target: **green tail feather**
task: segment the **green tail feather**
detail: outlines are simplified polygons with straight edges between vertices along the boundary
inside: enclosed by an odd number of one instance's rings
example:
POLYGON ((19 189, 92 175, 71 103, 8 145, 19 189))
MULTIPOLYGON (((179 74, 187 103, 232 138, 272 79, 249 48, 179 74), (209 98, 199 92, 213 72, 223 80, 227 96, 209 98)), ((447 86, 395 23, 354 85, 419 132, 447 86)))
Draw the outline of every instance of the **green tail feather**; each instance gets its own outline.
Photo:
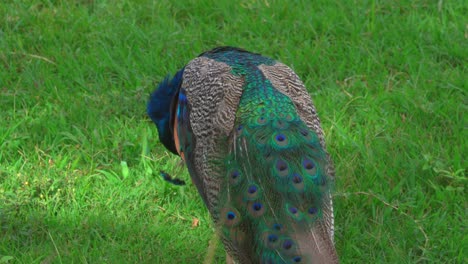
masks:
POLYGON ((293 263, 300 262, 304 263, 306 256, 302 255, 297 246, 298 242, 290 235, 295 232, 308 232, 317 220, 322 218, 322 206, 325 194, 328 193, 329 183, 325 170, 326 166, 326 155, 319 142, 317 135, 307 127, 297 114, 293 103, 288 97, 275 90, 266 80, 265 90, 260 93, 245 91, 238 109, 235 128, 231 136, 232 141, 230 156, 226 158, 225 163, 227 173, 224 184, 221 189, 224 193, 219 204, 222 234, 231 244, 241 252, 251 250, 251 255, 260 256, 260 261, 267 263, 289 262, 293 263))

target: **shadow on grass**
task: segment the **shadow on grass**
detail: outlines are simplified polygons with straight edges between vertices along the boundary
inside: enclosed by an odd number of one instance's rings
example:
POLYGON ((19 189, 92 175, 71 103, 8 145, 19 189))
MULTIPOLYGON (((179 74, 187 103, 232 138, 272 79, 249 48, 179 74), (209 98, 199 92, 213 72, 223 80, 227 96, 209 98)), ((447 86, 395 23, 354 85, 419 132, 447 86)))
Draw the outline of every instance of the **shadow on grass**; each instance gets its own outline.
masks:
MULTIPOLYGON (((88 211, 81 214, 68 214, 63 211, 54 216, 46 215, 41 212, 32 210, 27 214, 20 215, 13 211, 1 210, 0 215, 0 224, 1 228, 0 245, 0 263, 28 263, 186 263, 202 263, 207 251, 208 243, 201 234, 206 232, 210 232, 210 228, 186 228, 182 225, 168 223, 172 219, 161 219, 156 215, 146 218, 127 216, 123 217, 114 215, 110 212, 96 212, 88 211)), ((218 246, 216 263, 224 261, 221 246, 218 246)))

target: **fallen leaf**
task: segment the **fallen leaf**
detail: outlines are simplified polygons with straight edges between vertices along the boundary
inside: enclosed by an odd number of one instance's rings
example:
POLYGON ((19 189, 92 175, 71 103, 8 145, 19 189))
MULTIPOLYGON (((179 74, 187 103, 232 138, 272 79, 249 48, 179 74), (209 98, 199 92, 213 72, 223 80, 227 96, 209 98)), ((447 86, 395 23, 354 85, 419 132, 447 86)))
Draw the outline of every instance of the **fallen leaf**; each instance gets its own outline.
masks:
POLYGON ((197 218, 193 218, 192 221, 192 228, 199 226, 199 219, 197 218))

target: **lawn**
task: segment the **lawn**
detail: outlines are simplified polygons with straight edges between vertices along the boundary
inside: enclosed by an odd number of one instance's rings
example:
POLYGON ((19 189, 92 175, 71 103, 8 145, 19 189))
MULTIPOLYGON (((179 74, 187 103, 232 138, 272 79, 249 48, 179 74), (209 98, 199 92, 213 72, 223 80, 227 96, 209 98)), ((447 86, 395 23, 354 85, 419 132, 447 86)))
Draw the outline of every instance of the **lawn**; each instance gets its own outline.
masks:
POLYGON ((207 212, 179 158, 169 153, 158 140, 156 128, 144 113, 149 94, 167 74, 173 73, 203 51, 222 45, 238 46, 279 60, 291 66, 306 84, 319 112, 330 152, 336 165, 337 175, 334 191, 336 246, 342 263, 464 263, 468 262, 467 207, 467 167, 468 7, 467 1, 370 1, 329 1, 219 0, 215 1, 83 0, 4 0, 0 5, 0 263, 223 263, 225 250, 213 237, 214 230, 207 212), (173 186, 159 176, 160 169, 189 182, 186 186, 173 186))

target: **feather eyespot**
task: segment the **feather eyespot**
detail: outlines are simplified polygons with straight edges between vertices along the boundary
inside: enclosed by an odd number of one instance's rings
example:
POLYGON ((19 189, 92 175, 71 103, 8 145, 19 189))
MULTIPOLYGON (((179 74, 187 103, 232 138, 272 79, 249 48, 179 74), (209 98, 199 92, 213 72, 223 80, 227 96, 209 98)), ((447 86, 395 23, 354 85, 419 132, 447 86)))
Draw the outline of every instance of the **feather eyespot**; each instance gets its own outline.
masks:
POLYGON ((311 207, 308 209, 308 213, 312 215, 315 215, 318 211, 319 210, 315 207, 311 207))
POLYGON ((285 147, 287 146, 289 142, 287 136, 284 134, 280 133, 275 136, 274 137, 274 143, 279 147, 285 147))
POLYGON ((259 188, 256 184, 252 184, 247 188, 246 195, 246 199, 249 200, 253 200, 258 198, 259 194, 259 188))
POLYGON ((264 125, 265 124, 267 120, 264 116, 260 116, 257 120, 257 124, 262 125, 264 125))
POLYGON ((308 129, 309 128, 301 128, 300 130, 300 134, 303 136, 306 141, 311 142, 314 140, 314 136, 313 135, 308 129))
POLYGON ((286 140, 286 136, 283 134, 280 134, 276 135, 275 139, 279 142, 282 142, 286 140))
POLYGON ((301 211, 297 207, 289 205, 286 206, 288 214, 295 220, 300 220, 302 219, 302 215, 301 211))
MULTIPOLYGON (((263 242, 268 248, 273 249, 277 248, 279 246, 280 238, 278 234, 269 232, 270 231, 267 231, 262 234, 262 238, 263 242)), ((262 263, 264 263, 263 261, 262 263)))
POLYGON ((226 218, 229 220, 234 220, 236 216, 234 212, 230 211, 226 214, 226 218))
POLYGON ((289 207, 289 211, 293 214, 297 214, 298 213, 298 209, 295 207, 289 207))
POLYGON ((277 168, 279 171, 283 171, 287 169, 287 165, 286 162, 285 162, 282 160, 278 160, 277 165, 276 163, 277 168))
POLYGON ((236 168, 228 173, 229 182, 233 185, 235 186, 236 185, 240 183, 242 179, 241 174, 236 168))
POLYGON ((303 192, 305 187, 304 178, 298 173, 293 173, 289 178, 292 183, 292 187, 294 187, 293 191, 303 192))
POLYGON ((232 179, 237 179, 235 178, 239 177, 239 172, 236 170, 230 173, 232 174, 230 175, 232 179))
POLYGON ((238 126, 236 130, 237 130, 237 134, 238 136, 242 134, 244 127, 242 124, 238 126))
POLYGON ((282 227, 282 225, 278 223, 274 223, 276 224, 273 224, 273 228, 274 230, 281 231, 282 227))
POLYGON ((250 187, 249 185, 248 192, 248 193, 253 194, 257 192, 257 188, 258 189, 256 185, 251 185, 250 187))
POLYGON ((288 165, 287 162, 281 159, 277 159, 275 166, 277 171, 277 174, 281 177, 287 176, 289 173, 288 169, 288 165))
POLYGON ((303 179, 301 175, 297 174, 294 174, 292 178, 293 183, 297 184, 302 183, 303 179))
POLYGON ((303 166, 306 170, 310 170, 314 168, 315 166, 315 164, 310 159, 306 158, 303 161, 303 166))
POLYGON ((257 217, 263 215, 264 211, 265 213, 265 208, 262 203, 258 202, 249 202, 248 207, 248 209, 250 213, 253 217, 257 217))
POLYGON ((231 227, 239 223, 241 217, 237 210, 236 210, 233 208, 225 208, 221 209, 221 219, 225 226, 231 227))
POLYGON ((314 176, 315 176, 316 172, 316 165, 313 160, 312 160, 308 158, 304 158, 302 162, 302 165, 307 174, 314 176))
POLYGON ((304 190, 305 186, 303 177, 299 174, 297 173, 293 173, 290 177, 290 181, 292 182, 292 186, 295 188, 292 190, 301 192, 304 190))
POLYGON ((288 250, 289 250, 293 247, 294 243, 291 239, 287 239, 285 240, 284 240, 282 245, 283 249, 288 250))
POLYGON ((297 256, 293 258, 293 261, 296 263, 300 263, 302 259, 300 256, 297 256))
POLYGON ((276 242, 278 240, 278 236, 275 234, 272 234, 268 235, 268 241, 272 243, 276 242))
POLYGON ((260 211, 263 207, 261 203, 255 203, 252 205, 252 209, 256 211, 260 211))

